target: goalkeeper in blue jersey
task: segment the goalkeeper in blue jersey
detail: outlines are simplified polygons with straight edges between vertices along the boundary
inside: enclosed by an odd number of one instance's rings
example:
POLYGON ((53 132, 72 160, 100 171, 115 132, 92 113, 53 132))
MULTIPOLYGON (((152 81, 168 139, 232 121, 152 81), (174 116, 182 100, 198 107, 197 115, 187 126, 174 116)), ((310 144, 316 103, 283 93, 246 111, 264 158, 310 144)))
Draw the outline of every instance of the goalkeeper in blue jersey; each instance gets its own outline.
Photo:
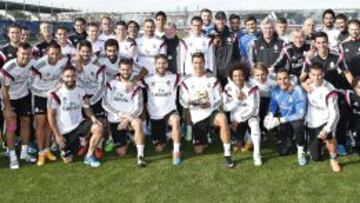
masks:
POLYGON ((304 127, 304 119, 306 111, 306 106, 307 100, 305 92, 297 85, 293 85, 290 80, 289 74, 286 69, 279 69, 276 73, 276 79, 277 85, 272 91, 268 115, 264 118, 264 126, 269 130, 277 127, 278 147, 278 151, 280 155, 287 155, 290 153, 294 136, 297 147, 298 157, 298 162, 301 167, 307 164, 307 160, 304 151, 305 140, 304 127))

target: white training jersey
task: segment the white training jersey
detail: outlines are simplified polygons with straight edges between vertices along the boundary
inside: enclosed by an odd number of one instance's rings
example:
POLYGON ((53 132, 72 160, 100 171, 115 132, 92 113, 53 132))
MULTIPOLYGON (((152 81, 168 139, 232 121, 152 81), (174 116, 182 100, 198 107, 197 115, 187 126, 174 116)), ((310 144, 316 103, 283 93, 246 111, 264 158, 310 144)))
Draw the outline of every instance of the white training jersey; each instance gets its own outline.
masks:
POLYGON ((119 51, 120 55, 127 56, 125 57, 132 58, 135 62, 138 56, 138 50, 137 45, 135 40, 129 37, 126 38, 126 39, 122 41, 118 40, 119 46, 119 51))
POLYGON ((30 77, 31 81, 30 89, 33 94, 37 96, 46 98, 48 96, 48 92, 56 87, 59 83, 61 79, 61 76, 63 68, 67 65, 68 59, 66 56, 62 56, 62 58, 54 65, 49 64, 48 61, 48 57, 49 56, 45 55, 37 61, 35 65, 31 68, 31 73, 30 77))
POLYGON ((334 27, 332 29, 328 29, 324 27, 319 30, 320 31, 324 32, 328 35, 329 45, 330 50, 334 52, 334 53, 338 53, 339 49, 338 47, 339 43, 339 41, 338 37, 340 33, 340 31, 334 27))
POLYGON ((306 117, 306 122, 308 127, 313 128, 317 128, 323 125, 325 125, 323 129, 328 133, 335 131, 339 118, 339 113, 337 100, 338 96, 336 90, 333 85, 328 82, 324 80, 322 84, 319 86, 312 85, 313 90, 307 94, 308 102, 307 112, 306 117))
POLYGON ((212 72, 216 72, 215 68, 214 55, 214 48, 209 37, 207 37, 203 35, 198 36, 190 35, 189 36, 180 41, 180 72, 183 74, 187 75, 191 75, 193 72, 192 59, 192 55, 197 52, 201 52, 204 54, 205 58, 205 69, 209 70, 212 72))
MULTIPOLYGON (((99 101, 103 95, 104 90, 105 86, 105 73, 106 67, 103 65, 101 65, 96 57, 92 57, 89 63, 83 66, 82 71, 77 71, 77 85, 85 90, 86 94, 89 96, 91 96, 90 100, 90 104, 92 105, 99 101)), ((74 67, 76 67, 76 63, 74 59, 73 62, 74 67)))
POLYGON ((219 81, 214 77, 207 74, 200 77, 195 76, 191 76, 187 78, 182 82, 181 89, 180 94, 181 92, 180 101, 181 105, 185 108, 190 109, 191 120, 194 124, 207 118, 216 110, 220 107, 222 103, 221 92, 221 85, 219 81), (198 105, 194 105, 193 102, 197 100, 201 97, 205 97, 202 95, 206 95, 205 98, 210 103, 210 107, 206 108, 202 108, 198 105))
POLYGON ((112 33, 109 35, 104 34, 106 33, 101 33, 98 38, 100 41, 106 42, 106 40, 111 39, 116 39, 116 35, 112 33))
POLYGON ((140 86, 136 86, 132 89, 129 90, 126 85, 127 84, 117 79, 115 79, 107 83, 107 87, 102 102, 103 108, 108 112, 107 117, 109 122, 116 123, 120 122, 122 117, 126 114, 130 114, 131 116, 136 118, 140 116, 143 110, 143 101, 142 90, 140 86))
MULTIPOLYGON (((106 68, 106 82, 108 82, 114 79, 116 79, 115 78, 119 72, 120 60, 127 57, 119 55, 114 63, 110 61, 111 60, 107 57, 106 56, 98 57, 98 60, 100 64, 105 66, 106 68)), ((136 62, 133 62, 132 72, 132 76, 138 74, 143 68, 141 65, 136 62)))
POLYGON ((176 110, 176 104, 177 88, 181 83, 181 78, 179 74, 175 74, 168 72, 163 76, 158 75, 160 74, 154 73, 156 74, 151 74, 147 77, 143 79, 143 83, 146 88, 148 97, 147 104, 147 109, 149 113, 151 119, 158 120, 163 118, 172 111, 176 110))
POLYGON ((77 50, 76 49, 71 43, 72 42, 68 42, 65 46, 61 46, 61 50, 62 54, 68 56, 69 58, 73 58, 76 54, 77 50))
POLYGON ((238 123, 244 122, 253 117, 257 117, 259 112, 260 99, 258 87, 252 85, 247 82, 246 81, 244 85, 241 89, 230 80, 226 86, 225 85, 224 91, 222 95, 223 101, 223 106, 224 110, 230 112, 230 117, 231 121, 234 121, 238 123), (246 97, 241 101, 238 97, 241 91, 246 97))
POLYGON ((154 57, 158 54, 166 54, 166 43, 161 39, 155 36, 149 38, 145 36, 136 39, 136 41, 138 48, 138 55, 137 62, 142 65, 148 70, 150 74, 155 73, 155 59, 154 57))
POLYGON ((92 51, 94 54, 98 56, 105 55, 104 41, 98 39, 97 41, 93 42, 89 40, 89 41, 92 45, 92 51))
POLYGON ((34 60, 30 60, 28 64, 24 67, 19 66, 16 58, 15 58, 11 60, 10 60, 4 64, 3 68, 0 71, 2 75, 4 85, 9 87, 9 94, 10 100, 15 100, 20 99, 28 95, 29 94, 29 90, 30 76, 31 68, 35 65, 36 61, 34 60))
POLYGON ((89 105, 85 103, 86 94, 84 90, 76 85, 73 89, 68 89, 64 84, 60 88, 55 91, 49 93, 48 98, 48 107, 54 109, 56 112, 56 123, 59 130, 61 134, 66 134, 72 131, 77 128, 84 119, 82 112, 82 108, 89 108, 89 105))

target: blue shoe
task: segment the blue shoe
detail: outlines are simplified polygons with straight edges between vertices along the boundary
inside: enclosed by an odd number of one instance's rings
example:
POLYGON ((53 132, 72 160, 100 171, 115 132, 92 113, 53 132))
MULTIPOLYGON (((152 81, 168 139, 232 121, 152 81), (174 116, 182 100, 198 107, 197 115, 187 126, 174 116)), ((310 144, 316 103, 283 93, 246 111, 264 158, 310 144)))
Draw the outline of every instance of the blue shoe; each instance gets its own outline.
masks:
POLYGON ((93 156, 85 156, 84 161, 85 164, 95 168, 100 166, 101 165, 100 161, 99 161, 93 156))
POLYGON ((306 159, 305 153, 300 154, 302 155, 298 155, 298 162, 300 166, 305 166, 308 162, 307 157, 306 159))
POLYGON ((176 166, 180 165, 181 163, 180 153, 176 154, 173 154, 173 165, 176 166))
POLYGON ((38 151, 34 143, 29 143, 28 152, 29 154, 33 155, 37 154, 37 150, 38 151))
POLYGON ((343 145, 338 144, 337 147, 337 153, 342 156, 346 156, 347 154, 347 152, 345 146, 343 145))

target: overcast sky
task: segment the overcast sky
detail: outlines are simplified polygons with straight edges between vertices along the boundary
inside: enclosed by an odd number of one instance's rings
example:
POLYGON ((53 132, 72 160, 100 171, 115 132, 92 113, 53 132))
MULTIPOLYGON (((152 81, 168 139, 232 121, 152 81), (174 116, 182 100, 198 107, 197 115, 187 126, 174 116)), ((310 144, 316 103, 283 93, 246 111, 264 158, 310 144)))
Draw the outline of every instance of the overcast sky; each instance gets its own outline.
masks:
POLYGON ((164 11, 181 9, 182 11, 186 5, 190 11, 206 7, 215 10, 236 10, 273 9, 306 9, 317 8, 315 9, 334 8, 340 9, 345 8, 360 8, 360 4, 359 0, 325 0, 327 1, 321 0, 251 0, 253 1, 245 0, 13 0, 16 2, 24 2, 34 4, 38 4, 50 6, 52 4, 53 6, 80 9, 84 11, 90 11, 119 12, 153 11, 164 10, 164 11))

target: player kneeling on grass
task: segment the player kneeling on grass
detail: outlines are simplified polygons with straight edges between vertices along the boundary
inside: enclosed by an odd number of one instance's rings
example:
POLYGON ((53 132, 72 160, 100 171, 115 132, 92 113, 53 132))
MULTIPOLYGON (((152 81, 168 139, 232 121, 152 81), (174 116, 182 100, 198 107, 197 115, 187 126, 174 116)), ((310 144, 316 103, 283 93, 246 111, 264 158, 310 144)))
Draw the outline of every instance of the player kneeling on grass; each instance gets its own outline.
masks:
POLYGON ((173 149, 173 164, 178 166, 181 162, 180 155, 180 145, 181 141, 180 126, 180 118, 176 108, 176 103, 177 89, 180 83, 180 74, 174 74, 168 71, 168 63, 167 56, 163 54, 155 55, 155 64, 156 68, 155 73, 150 75, 142 80, 146 88, 148 96, 147 108, 150 116, 151 127, 153 143, 157 152, 162 152, 165 148, 167 139, 166 136, 166 132, 168 125, 172 130, 172 136, 174 148, 173 149))
POLYGON ((309 139, 308 150, 312 160, 317 161, 321 159, 323 144, 325 143, 330 156, 330 163, 331 167, 334 172, 340 172, 341 168, 337 160, 336 141, 335 133, 337 124, 339 120, 339 111, 337 101, 338 98, 336 90, 333 85, 332 85, 324 79, 324 71, 322 66, 318 64, 314 64, 309 67, 309 76, 310 84, 309 91, 307 95, 308 101, 308 106, 306 120, 309 139))
POLYGON ((215 77, 208 75, 204 67, 205 61, 203 53, 194 53, 192 56, 193 74, 182 82, 180 103, 185 108, 189 109, 193 126, 193 137, 194 149, 197 154, 202 153, 207 148, 208 142, 207 134, 214 127, 220 127, 220 136, 224 146, 225 165, 229 168, 233 168, 235 165, 231 157, 231 149, 230 138, 231 140, 230 132, 226 115, 218 110, 222 103, 221 92, 221 86, 215 77))
POLYGON ((80 146, 80 138, 86 137, 90 137, 89 147, 86 155, 84 159, 84 163, 93 167, 99 167, 101 164, 93 155, 97 145, 101 138, 103 127, 100 121, 98 121, 90 109, 90 104, 88 99, 84 90, 76 85, 76 69, 71 66, 67 66, 63 69, 62 76, 62 80, 63 82, 57 90, 49 93, 48 102, 48 118, 50 126, 55 136, 57 142, 61 150, 61 155, 65 163, 69 163, 73 161, 73 156, 77 151, 80 146), (90 121, 83 118, 82 111, 86 114, 87 117, 91 119, 90 121))
POLYGON ((232 123, 232 127, 235 133, 238 142, 244 138, 246 131, 250 128, 252 142, 254 146, 253 156, 255 165, 258 166, 262 165, 262 161, 260 155, 260 144, 261 138, 260 134, 259 117, 258 115, 259 111, 259 104, 260 98, 258 88, 249 84, 248 81, 248 76, 245 65, 241 63, 237 63, 232 66, 229 72, 229 81, 224 90, 223 95, 224 110, 230 112, 230 118, 232 123))
POLYGON ((277 127, 277 133, 278 139, 277 143, 278 151, 281 156, 288 155, 293 145, 294 136, 297 147, 298 157, 298 162, 301 167, 307 164, 307 160, 304 151, 305 140, 304 127, 304 120, 306 109, 306 94, 299 85, 293 85, 290 79, 289 74, 286 69, 279 69, 276 73, 277 86, 273 90, 271 96, 269 111, 268 115, 264 118, 264 126, 269 130, 277 127))
POLYGON ((107 87, 102 104, 104 108, 108 113, 107 118, 109 122, 111 134, 116 147, 116 151, 119 156, 124 156, 127 151, 127 136, 128 130, 133 130, 138 154, 138 158, 137 165, 140 167, 145 167, 146 163, 144 159, 144 137, 142 121, 139 117, 141 115, 143 108, 143 100, 141 87, 137 85, 131 85, 132 68, 133 64, 131 59, 122 59, 120 62, 119 73, 116 78, 107 83, 107 87))

